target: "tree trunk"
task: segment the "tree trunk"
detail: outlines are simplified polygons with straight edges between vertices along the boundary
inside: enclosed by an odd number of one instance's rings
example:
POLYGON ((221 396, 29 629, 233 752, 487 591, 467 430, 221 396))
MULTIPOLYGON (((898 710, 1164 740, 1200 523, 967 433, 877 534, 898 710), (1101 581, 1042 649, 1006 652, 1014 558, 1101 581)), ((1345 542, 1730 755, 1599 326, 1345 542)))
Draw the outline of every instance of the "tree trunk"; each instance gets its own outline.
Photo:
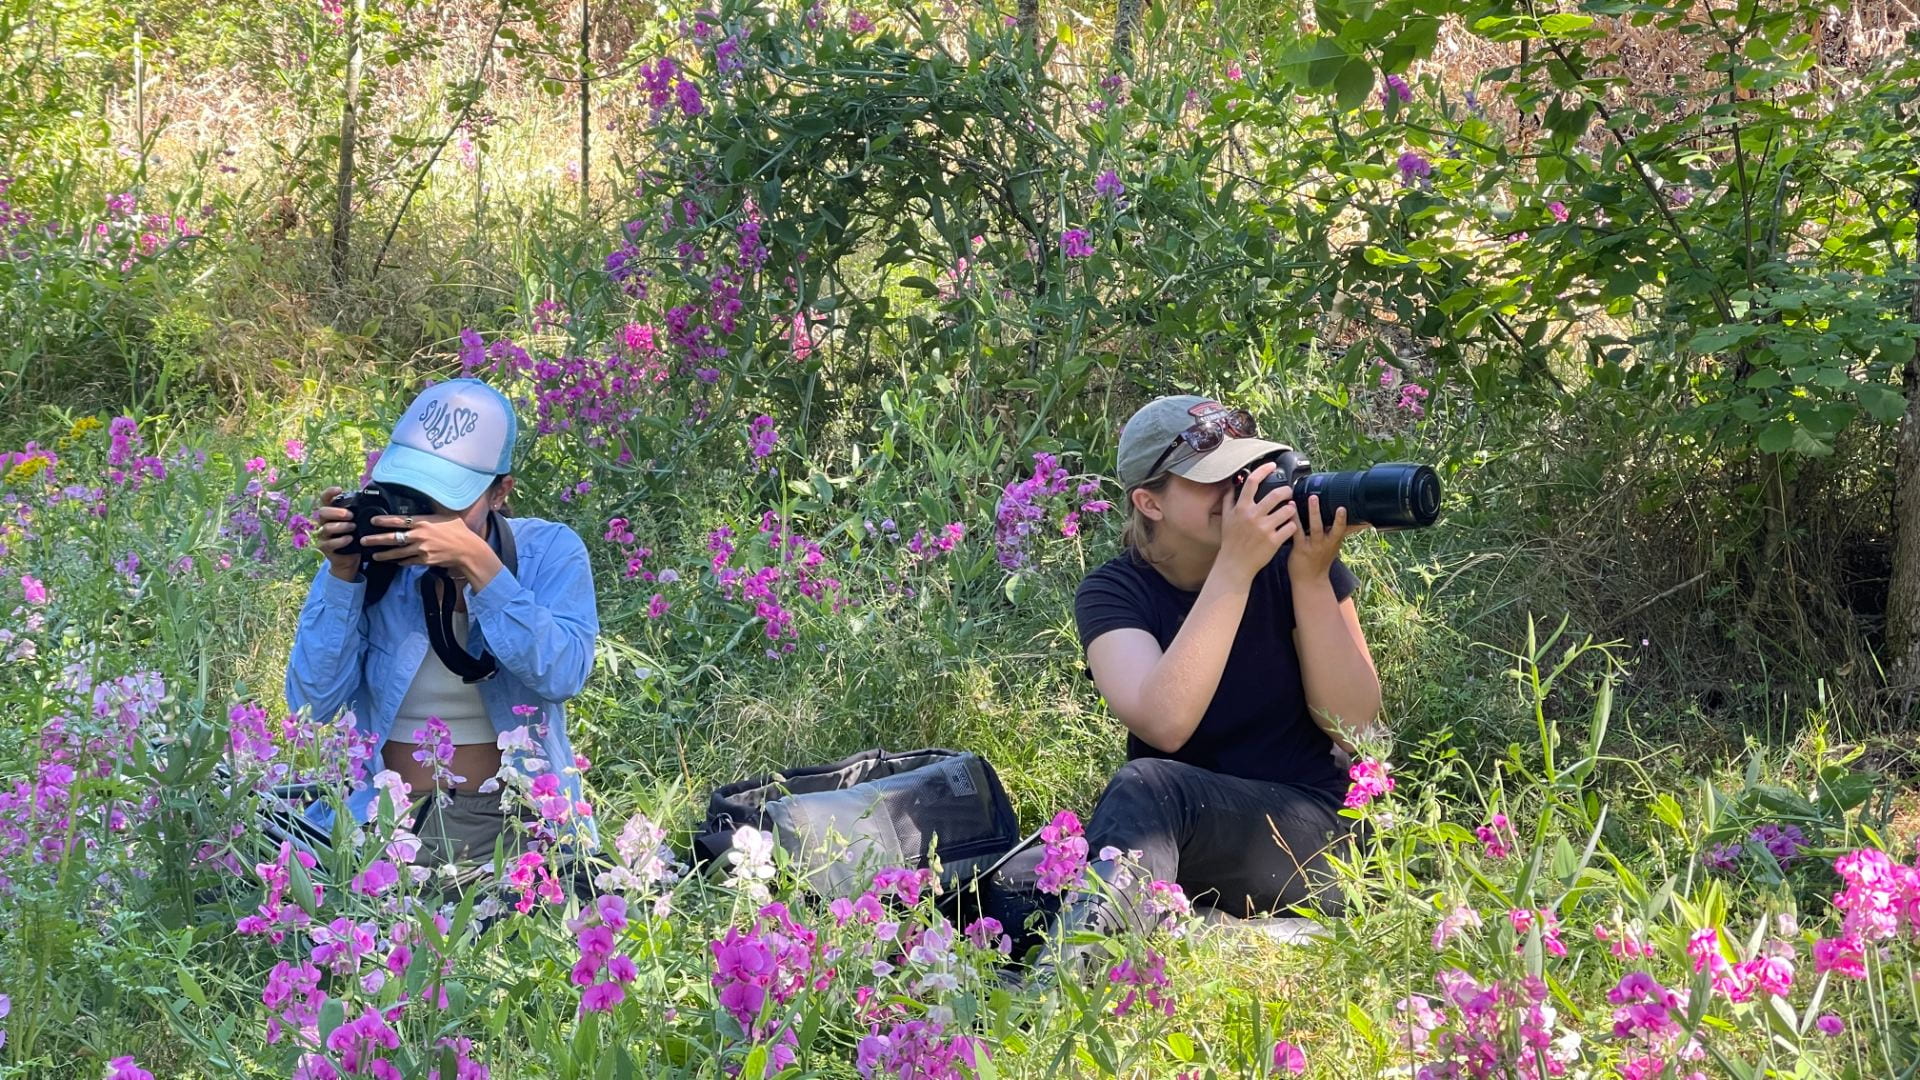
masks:
POLYGON ((355 0, 347 24, 348 55, 336 182, 336 204, 332 228, 330 257, 333 280, 337 288, 345 286, 350 248, 350 233, 354 180, 354 163, 357 134, 357 108, 363 61, 361 35, 365 11, 365 0, 355 0))
POLYGON ((1112 60, 1115 67, 1124 69, 1131 65, 1133 58, 1133 40, 1146 0, 1118 0, 1111 49, 1112 60))
MULTIPOLYGON (((1903 370, 1903 388, 1908 404, 1897 431, 1894 513, 1894 550, 1887 621, 1890 670, 1895 685, 1907 687, 1906 699, 1909 705, 1920 686, 1920 343, 1917 343, 1903 370)), ((1920 284, 1916 284, 1910 303, 1909 319, 1920 320, 1920 284)))
POLYGON ((591 30, 589 0, 581 0, 580 13, 579 68, 579 156, 580 211, 584 220, 588 207, 589 163, 591 125, 590 116, 591 60, 590 54, 591 30))
POLYGON ((1033 55, 1037 56, 1039 51, 1038 34, 1039 8, 1039 0, 1018 0, 1017 20, 1022 39, 1032 51, 1033 55))

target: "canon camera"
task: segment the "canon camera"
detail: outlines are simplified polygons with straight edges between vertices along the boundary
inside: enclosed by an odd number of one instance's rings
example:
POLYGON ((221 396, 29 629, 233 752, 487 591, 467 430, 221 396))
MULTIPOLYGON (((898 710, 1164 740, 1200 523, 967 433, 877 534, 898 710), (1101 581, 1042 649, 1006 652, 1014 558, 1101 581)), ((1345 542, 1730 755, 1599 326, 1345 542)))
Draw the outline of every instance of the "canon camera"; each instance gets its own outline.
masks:
POLYGON ((347 509, 353 514, 354 524, 352 540, 340 549, 341 554, 361 556, 363 567, 369 566, 373 553, 380 548, 367 547, 363 542, 371 535, 396 531, 390 526, 374 526, 373 518, 383 515, 425 517, 436 513, 435 505, 429 497, 415 489, 401 485, 372 482, 356 492, 337 495, 331 505, 347 509))

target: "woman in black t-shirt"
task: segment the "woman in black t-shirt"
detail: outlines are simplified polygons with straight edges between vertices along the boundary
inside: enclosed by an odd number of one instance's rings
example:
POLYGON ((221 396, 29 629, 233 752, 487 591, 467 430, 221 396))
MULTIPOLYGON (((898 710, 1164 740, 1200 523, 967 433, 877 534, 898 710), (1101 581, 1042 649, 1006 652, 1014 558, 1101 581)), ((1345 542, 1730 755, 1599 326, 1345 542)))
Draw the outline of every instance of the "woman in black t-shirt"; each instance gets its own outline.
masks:
MULTIPOLYGON (((1343 508, 1332 526, 1303 532, 1288 487, 1255 502, 1253 490, 1274 464, 1249 465, 1286 447, 1256 438, 1250 416, 1200 397, 1162 397, 1135 412, 1121 434, 1117 472, 1130 500, 1125 552, 1087 575, 1076 596, 1076 618, 1090 674, 1113 713, 1128 728, 1128 763, 1112 778, 1087 827, 1089 851, 1140 852, 1132 878, 1177 881, 1190 898, 1237 916, 1263 914, 1317 899, 1323 908, 1339 907, 1338 890, 1328 889, 1325 850, 1348 830, 1339 810, 1347 781, 1334 749, 1346 754, 1375 721, 1382 702, 1379 681, 1351 599, 1356 579, 1337 557, 1342 541, 1367 526, 1347 526, 1343 508)), ((1122 913, 1083 905, 1069 912, 1070 924, 1122 913)), ((1095 870, 1113 881, 1115 865, 1096 858, 1095 870)), ((1307 520, 1320 521, 1316 496, 1307 520)))

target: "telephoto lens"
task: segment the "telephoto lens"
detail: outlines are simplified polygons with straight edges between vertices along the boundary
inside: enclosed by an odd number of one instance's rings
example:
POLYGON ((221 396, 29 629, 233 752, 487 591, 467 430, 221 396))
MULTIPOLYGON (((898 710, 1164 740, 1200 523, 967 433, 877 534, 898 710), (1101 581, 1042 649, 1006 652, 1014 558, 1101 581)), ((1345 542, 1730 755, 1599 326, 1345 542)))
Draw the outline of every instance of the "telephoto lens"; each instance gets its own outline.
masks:
POLYGON ((1314 473, 1306 471, 1306 463, 1291 452, 1282 455, 1277 469, 1262 481, 1255 498, 1292 483, 1293 499, 1305 524, 1311 496, 1319 495, 1322 523, 1331 526, 1340 507, 1346 507, 1348 524, 1370 524, 1380 530, 1431 526, 1439 516, 1441 489, 1436 472, 1428 465, 1404 462, 1379 464, 1364 470, 1314 473))
POLYGON ((1415 463, 1383 463, 1364 470, 1310 474, 1294 487, 1294 499, 1304 519, 1310 496, 1319 495, 1323 524, 1332 526, 1338 508, 1346 507, 1348 524, 1370 524, 1381 530, 1431 526, 1439 516, 1441 490, 1436 472, 1427 465, 1415 463))

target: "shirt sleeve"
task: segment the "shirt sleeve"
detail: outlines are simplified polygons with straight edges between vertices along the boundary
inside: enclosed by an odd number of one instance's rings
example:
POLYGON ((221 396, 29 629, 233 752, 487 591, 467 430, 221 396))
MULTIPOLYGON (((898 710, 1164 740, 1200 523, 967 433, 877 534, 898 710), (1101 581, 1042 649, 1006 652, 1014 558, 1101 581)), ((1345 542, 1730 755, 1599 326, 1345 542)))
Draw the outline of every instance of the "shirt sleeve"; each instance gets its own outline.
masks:
POLYGON ((1344 601, 1356 591, 1358 582, 1354 574, 1337 556, 1330 568, 1329 576, 1337 601, 1344 601))
POLYGON ((1097 638, 1113 629, 1136 628, 1152 632, 1153 626, 1146 607, 1137 591, 1128 587, 1125 577, 1102 568, 1095 571, 1082 581, 1075 598, 1075 617, 1083 651, 1097 638))
POLYGON ((367 584, 363 576, 351 582, 340 580, 323 562, 300 613, 285 680, 285 692, 289 710, 295 712, 307 707, 312 720, 327 722, 348 705, 363 680, 363 661, 367 643, 366 621, 363 617, 363 601, 367 584))
POLYGON ((502 569, 480 591, 467 591, 468 611, 483 629, 487 648, 500 664, 546 701, 563 701, 579 693, 592 669, 599 626, 589 556, 583 542, 572 529, 555 525, 556 535, 534 565, 522 568, 528 579, 524 582, 512 571, 502 569))

